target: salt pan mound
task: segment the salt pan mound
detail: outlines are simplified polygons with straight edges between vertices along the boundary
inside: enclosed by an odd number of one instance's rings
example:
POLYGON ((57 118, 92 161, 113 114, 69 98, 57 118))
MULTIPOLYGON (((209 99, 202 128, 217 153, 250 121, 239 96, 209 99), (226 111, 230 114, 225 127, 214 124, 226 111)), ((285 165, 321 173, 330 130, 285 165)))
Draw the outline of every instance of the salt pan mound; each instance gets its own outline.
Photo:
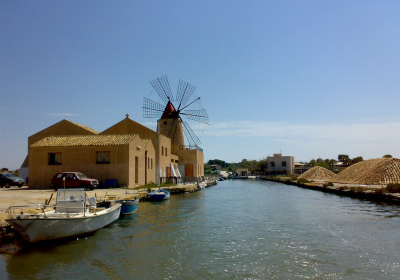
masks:
POLYGON ((316 166, 308 170, 299 176, 298 178, 303 178, 309 180, 321 180, 330 179, 337 175, 336 174, 325 168, 318 166, 316 166))
POLYGON ((400 159, 390 158, 380 158, 376 159, 366 160, 353 165, 347 168, 342 171, 329 181, 339 183, 357 184, 374 185, 384 185, 390 183, 400 183, 400 159))

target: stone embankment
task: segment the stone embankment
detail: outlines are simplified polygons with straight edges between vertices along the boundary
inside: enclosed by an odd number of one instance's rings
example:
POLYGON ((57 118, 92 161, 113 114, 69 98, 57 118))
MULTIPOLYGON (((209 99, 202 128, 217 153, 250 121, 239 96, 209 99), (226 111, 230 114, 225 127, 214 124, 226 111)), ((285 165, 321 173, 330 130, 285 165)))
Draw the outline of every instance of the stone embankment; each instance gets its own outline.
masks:
POLYGON ((366 160, 350 166, 337 174, 334 173, 325 168, 317 166, 310 169, 296 178, 295 176, 287 177, 267 177, 266 179, 288 184, 297 185, 301 187, 311 189, 348 196, 368 199, 376 201, 383 201, 393 203, 400 204, 400 159, 392 158, 379 158, 377 159, 366 160))
POLYGON ((400 192, 392 192, 388 189, 386 185, 373 185, 355 184, 333 183, 326 179, 306 180, 308 179, 293 179, 289 177, 265 177, 261 179, 282 183, 290 185, 295 185, 303 188, 321 191, 323 192, 336 194, 338 195, 359 198, 368 199, 372 201, 386 202, 396 204, 400 204, 400 192))

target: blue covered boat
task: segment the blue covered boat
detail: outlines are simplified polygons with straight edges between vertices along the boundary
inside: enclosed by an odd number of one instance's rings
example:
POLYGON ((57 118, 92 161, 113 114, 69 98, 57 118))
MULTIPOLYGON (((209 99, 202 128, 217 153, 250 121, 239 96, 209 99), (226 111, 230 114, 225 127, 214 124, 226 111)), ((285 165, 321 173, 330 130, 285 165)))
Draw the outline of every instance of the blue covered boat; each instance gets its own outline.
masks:
POLYGON ((155 191, 149 192, 148 194, 151 200, 156 201, 160 201, 169 199, 170 195, 170 192, 166 190, 164 190, 160 188, 161 189, 159 189, 155 191))
POLYGON ((137 199, 127 199, 125 200, 116 200, 116 203, 120 203, 122 205, 121 210, 121 215, 127 215, 135 213, 137 211, 139 203, 139 200, 137 199))

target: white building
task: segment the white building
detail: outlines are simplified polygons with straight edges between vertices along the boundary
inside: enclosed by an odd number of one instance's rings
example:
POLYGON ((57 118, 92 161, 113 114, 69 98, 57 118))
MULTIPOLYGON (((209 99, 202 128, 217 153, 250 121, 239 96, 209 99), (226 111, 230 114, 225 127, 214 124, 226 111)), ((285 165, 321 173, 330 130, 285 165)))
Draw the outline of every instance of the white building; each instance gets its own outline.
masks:
POLYGON ((274 154, 274 156, 272 157, 267 157, 267 170, 266 170, 268 174, 293 174, 294 172, 294 157, 290 156, 282 156, 282 154, 274 154))

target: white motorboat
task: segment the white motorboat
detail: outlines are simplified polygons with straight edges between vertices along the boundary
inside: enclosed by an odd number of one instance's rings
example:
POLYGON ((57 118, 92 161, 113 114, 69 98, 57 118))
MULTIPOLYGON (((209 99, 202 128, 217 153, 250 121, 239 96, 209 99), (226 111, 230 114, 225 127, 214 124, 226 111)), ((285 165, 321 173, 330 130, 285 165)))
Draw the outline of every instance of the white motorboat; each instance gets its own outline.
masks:
POLYGON ((6 221, 14 227, 27 242, 36 242, 64 238, 77 236, 95 231, 117 220, 120 216, 121 204, 117 203, 109 208, 96 208, 96 197, 87 197, 85 189, 78 189, 58 189, 57 200, 54 210, 49 211, 45 211, 45 207, 41 208, 42 212, 35 214, 24 213, 23 208, 29 206, 12 206, 7 210, 9 217, 6 221))
POLYGON ((205 189, 207 186, 207 182, 199 182, 197 183, 198 189, 205 189))

